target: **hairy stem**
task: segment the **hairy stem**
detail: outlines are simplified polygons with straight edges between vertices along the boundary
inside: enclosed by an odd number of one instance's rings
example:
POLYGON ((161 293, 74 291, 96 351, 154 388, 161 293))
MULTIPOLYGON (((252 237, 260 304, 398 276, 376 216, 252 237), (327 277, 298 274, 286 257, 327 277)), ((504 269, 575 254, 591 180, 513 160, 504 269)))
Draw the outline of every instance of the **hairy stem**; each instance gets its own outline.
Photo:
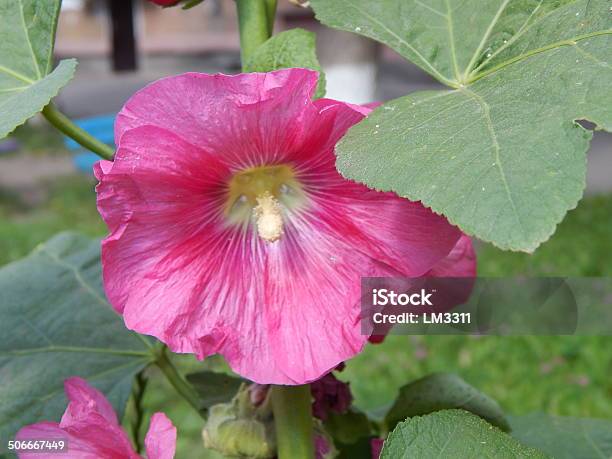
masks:
POLYGON ((57 109, 53 104, 48 104, 42 111, 43 116, 57 129, 74 140, 82 146, 88 149, 102 158, 109 160, 113 160, 114 151, 111 147, 105 144, 94 137, 81 128, 76 125, 66 116, 57 109))
POLYGON ((313 421, 312 416, 310 385, 301 386, 272 386, 271 398, 277 439, 278 453, 278 459, 314 459, 313 421))
POLYGON ((202 410, 201 412, 199 397, 193 388, 183 377, 178 371, 167 355, 165 346, 162 351, 159 353, 155 362, 170 383, 185 400, 203 417, 202 410))
POLYGON ((270 36, 270 32, 268 16, 270 8, 271 1, 267 0, 236 0, 239 24, 241 56, 243 71, 248 60, 259 46, 265 42, 270 36))

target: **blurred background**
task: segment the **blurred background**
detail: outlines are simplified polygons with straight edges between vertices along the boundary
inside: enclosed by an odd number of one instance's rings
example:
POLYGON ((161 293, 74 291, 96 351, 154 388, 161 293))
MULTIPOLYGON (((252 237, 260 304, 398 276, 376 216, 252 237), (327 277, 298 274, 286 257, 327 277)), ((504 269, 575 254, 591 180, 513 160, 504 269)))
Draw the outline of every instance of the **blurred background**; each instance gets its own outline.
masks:
MULTIPOLYGON (((58 29, 56 58, 78 57, 79 63, 75 79, 64 88, 55 103, 67 114, 100 139, 111 144, 114 116, 134 91, 161 77, 188 71, 236 73, 240 70, 236 10, 232 0, 208 0, 187 12, 179 8, 163 9, 142 0, 64 0, 58 29)), ((506 410, 517 415, 539 410, 554 414, 612 418, 612 339, 605 337, 489 337, 473 338, 446 336, 390 336, 382 345, 372 346, 349 363, 340 377, 349 381, 358 406, 371 411, 393 400, 400 385, 433 371, 455 372, 499 401, 506 410)), ((61 136, 41 118, 34 118, 0 143, 0 266, 22 257, 58 231, 75 230, 94 236, 104 236, 105 228, 95 209, 94 180, 89 171, 96 158, 61 136)), ((533 254, 503 252, 486 243, 478 243, 480 276, 612 276, 612 135, 596 131, 589 154, 586 197, 565 219, 553 237, 533 254)), ((280 0, 276 30, 299 27, 317 32, 319 57, 328 79, 328 97, 359 103, 395 98, 416 90, 438 88, 434 80, 383 46, 353 35, 324 28, 314 20, 311 11, 280 0)), ((201 457, 196 448, 200 441, 201 421, 161 378, 152 378, 146 397, 147 411, 162 409, 180 426, 188 426, 181 431, 178 457, 201 457)), ((202 368, 203 364, 186 357, 179 359, 186 370, 202 368)), ((203 366, 224 370, 222 359, 211 358, 203 366)))

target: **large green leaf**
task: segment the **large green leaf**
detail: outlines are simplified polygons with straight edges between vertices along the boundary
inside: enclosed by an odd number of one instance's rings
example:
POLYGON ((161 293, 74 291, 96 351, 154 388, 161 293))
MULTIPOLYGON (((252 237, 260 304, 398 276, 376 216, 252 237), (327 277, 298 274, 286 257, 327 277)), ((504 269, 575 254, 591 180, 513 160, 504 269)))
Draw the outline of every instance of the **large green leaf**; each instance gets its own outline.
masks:
POLYGON ((61 0, 0 0, 0 140, 15 128, 43 109, 65 84, 72 78, 76 65, 76 60, 72 59, 63 61, 52 72, 54 40, 61 0))
POLYGON ((325 76, 318 61, 316 54, 316 37, 314 33, 298 28, 296 28, 280 33, 272 37, 259 47, 244 67, 246 72, 267 72, 284 68, 309 68, 319 72, 319 80, 315 97, 322 97, 325 93, 325 76))
POLYGON ((476 414, 494 425, 504 430, 509 430, 509 426, 502 409, 497 402, 473 387, 456 375, 445 373, 435 373, 419 379, 400 388, 399 395, 394 404, 386 415, 385 420, 389 429, 393 428, 397 423, 409 417, 427 414, 441 410, 459 408, 476 414))
POLYGON ((318 18, 327 25, 365 35, 388 45, 453 89, 443 91, 422 91, 388 102, 351 130, 337 148, 339 170, 345 175, 380 190, 392 190, 403 196, 423 203, 446 216, 465 231, 506 249, 531 251, 550 236, 567 211, 577 205, 585 185, 585 156, 592 134, 578 125, 574 120, 589 119, 600 129, 612 129, 612 66, 612 16, 608 0, 577 0, 573 1, 531 0, 439 0, 424 2, 417 0, 341 0, 335 1, 311 0, 318 18))
POLYGON ((523 445, 513 438, 474 415, 468 412, 460 410, 443 410, 426 416, 410 418, 398 425, 389 436, 385 442, 381 455, 381 459, 398 459, 407 458, 426 459, 434 457, 440 457, 457 459, 490 458, 544 458, 548 456, 535 449, 523 445))
POLYGON ((536 413, 525 416, 515 416, 511 418, 512 435, 523 443, 537 448, 558 459, 589 459, 596 458, 607 459, 612 457, 612 421, 608 420, 550 416, 536 413))
POLYGON ((44 420, 58 421, 66 406, 62 381, 71 376, 83 377, 106 394, 121 415, 131 389, 133 376, 154 360, 149 341, 128 331, 120 318, 104 299, 101 283, 99 242, 78 235, 65 233, 57 236, 37 248, 30 256, 0 269, 0 440, 7 442, 22 425, 44 420))

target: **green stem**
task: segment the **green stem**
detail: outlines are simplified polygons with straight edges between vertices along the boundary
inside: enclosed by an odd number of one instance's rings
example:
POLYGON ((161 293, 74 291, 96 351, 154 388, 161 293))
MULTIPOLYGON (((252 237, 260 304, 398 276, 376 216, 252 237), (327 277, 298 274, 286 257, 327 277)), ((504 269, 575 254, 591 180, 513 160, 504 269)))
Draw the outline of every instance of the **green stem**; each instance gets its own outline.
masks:
POLYGON ((243 70, 245 69, 246 64, 257 48, 269 38, 268 13, 269 9, 268 0, 236 0, 239 24, 241 54, 241 58, 243 70))
POLYGON ((155 362, 170 383, 185 400, 203 417, 204 417, 201 409, 198 395, 193 388, 181 375, 168 357, 164 346, 158 356, 155 362))
POLYGON ((140 440, 142 427, 144 420, 143 398, 147 383, 147 381, 142 372, 141 372, 136 375, 132 392, 133 410, 134 408, 133 416, 131 420, 131 424, 132 434, 136 451, 140 454, 143 450, 141 441, 140 440))
POLYGON ((276 13, 277 7, 277 0, 265 0, 266 4, 266 11, 268 31, 268 37, 271 37, 273 33, 276 13))
POLYGON ((300 386, 272 386, 271 398, 276 432, 278 451, 278 459, 314 459, 314 451, 313 426, 310 385, 300 386))
POLYGON ((114 150, 110 147, 89 134, 81 128, 76 125, 66 116, 57 109, 53 104, 48 104, 42 111, 43 116, 55 127, 63 133, 70 137, 82 146, 88 149, 104 159, 113 160, 114 150))

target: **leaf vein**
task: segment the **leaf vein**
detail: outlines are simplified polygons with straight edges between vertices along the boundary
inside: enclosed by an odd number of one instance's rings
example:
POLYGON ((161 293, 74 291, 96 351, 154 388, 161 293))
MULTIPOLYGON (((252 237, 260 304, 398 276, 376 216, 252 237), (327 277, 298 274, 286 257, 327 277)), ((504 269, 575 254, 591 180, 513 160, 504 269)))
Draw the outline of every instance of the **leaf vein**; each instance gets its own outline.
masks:
POLYGON ((23 0, 18 0, 19 4, 20 14, 25 36, 36 72, 38 80, 42 78, 42 76, 39 64, 36 58, 31 40, 26 23, 24 11, 23 0))
POLYGON ((34 81, 18 72, 16 72, 4 66, 0 65, 0 72, 3 72, 12 77, 22 81, 31 85, 35 82, 34 81))
POLYGON ((95 299, 99 302, 106 307, 109 307, 109 303, 101 296, 95 291, 93 287, 86 282, 81 275, 77 268, 64 261, 58 257, 54 254, 48 251, 45 246, 41 246, 39 250, 50 258, 54 262, 60 266, 72 272, 75 278, 80 285, 95 299))
POLYGON ((606 30, 594 32, 580 36, 572 37, 574 38, 559 41, 543 47, 532 50, 514 57, 497 65, 486 71, 476 75, 467 83, 473 83, 480 79, 488 76, 510 65, 535 55, 559 48, 565 46, 575 46, 577 42, 598 36, 607 35, 612 34, 612 29, 608 29, 606 30))
POLYGON ((515 35, 510 38, 507 43, 504 44, 483 61, 474 71, 476 71, 487 64, 491 60, 505 49, 513 44, 519 38, 530 28, 535 24, 539 22, 554 12, 554 10, 548 13, 538 20, 528 26, 527 25, 533 16, 540 8, 544 0, 540 0, 539 4, 534 9, 526 20, 521 26, 515 35))
POLYGON ((150 353, 139 351, 135 351, 116 349, 110 349, 90 347, 54 345, 51 340, 47 339, 50 345, 45 347, 21 349, 6 351, 0 351, 0 355, 15 356, 22 356, 43 353, 79 352, 84 353, 99 353, 113 355, 144 357, 151 357, 150 353))
POLYGON ((415 1, 415 3, 420 6, 428 10, 433 13, 438 15, 442 17, 446 17, 447 15, 428 5, 421 2, 422 1, 416 0, 415 1))
POLYGON ((606 62, 599 59, 591 53, 590 53, 582 48, 576 43, 573 44, 573 45, 579 53, 583 54, 586 57, 597 63, 602 65, 603 66, 612 69, 612 66, 606 62))
POLYGON ((347 6, 351 7, 367 19, 371 21, 379 26, 393 37, 398 40, 398 42, 410 49, 431 71, 440 81, 450 86, 456 86, 456 82, 455 82, 441 74, 439 70, 430 62, 412 45, 379 20, 362 9, 352 2, 347 4, 347 6))
POLYGON ((581 430, 581 432, 583 436, 588 443, 601 459, 608 459, 604 453, 597 445, 589 434, 585 427, 584 422, 580 422, 581 430))
POLYGON ((495 163, 500 175, 508 199, 510 203, 520 229, 524 238, 526 238, 527 234, 510 189, 503 167, 500 152, 500 147, 490 114, 490 107, 483 98, 474 92, 466 88, 464 91, 478 102, 483 109, 486 124, 491 138, 492 144, 495 154, 495 163))
POLYGON ((445 0, 447 11, 446 17, 448 29, 448 33, 450 49, 451 57, 456 81, 460 81, 459 69, 457 59, 455 45, 454 31, 453 24, 452 11, 450 5, 449 0, 445 0))
POLYGON ((480 42, 468 64, 463 74, 463 79, 466 79, 467 75, 471 72, 472 67, 475 63, 484 46, 489 38, 494 28, 502 14, 509 2, 509 0, 504 0, 500 7, 497 11, 488 27, 487 28, 480 42))

